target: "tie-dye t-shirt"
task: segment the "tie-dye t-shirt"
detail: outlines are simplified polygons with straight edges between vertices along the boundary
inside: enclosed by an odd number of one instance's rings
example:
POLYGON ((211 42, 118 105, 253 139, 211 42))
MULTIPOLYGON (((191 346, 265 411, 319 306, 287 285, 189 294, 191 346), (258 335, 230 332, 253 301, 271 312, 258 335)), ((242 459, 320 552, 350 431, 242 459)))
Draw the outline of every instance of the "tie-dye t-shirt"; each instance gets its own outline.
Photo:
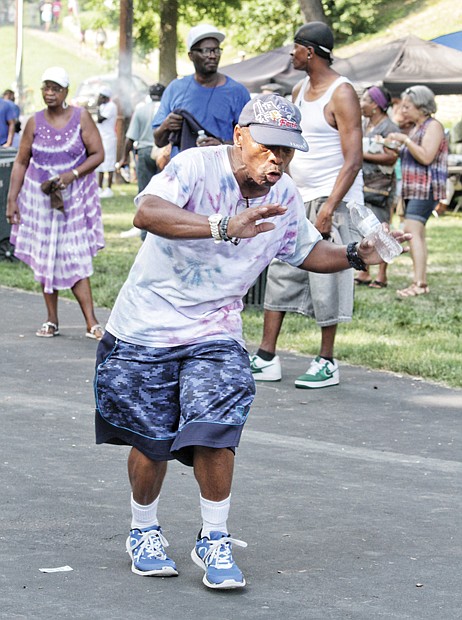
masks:
MULTIPOLYGON (((306 218, 304 204, 291 178, 285 174, 264 198, 250 199, 250 207, 270 203, 279 203, 289 208, 284 215, 267 219, 275 223, 275 229, 250 239, 242 239, 237 246, 229 242, 216 243, 212 238, 192 240, 168 239, 148 233, 126 281, 119 294, 107 325, 107 330, 116 337, 134 344, 156 347, 167 347, 219 339, 234 339, 243 345, 241 320, 242 298, 271 260, 276 257, 296 266, 303 262, 321 236, 306 218)), ((156 195, 189 211, 209 216, 214 213, 232 216, 239 210, 245 208, 245 202, 231 168, 228 155, 229 146, 190 149, 181 153, 170 162, 163 172, 155 176, 137 199, 144 195, 156 195)))

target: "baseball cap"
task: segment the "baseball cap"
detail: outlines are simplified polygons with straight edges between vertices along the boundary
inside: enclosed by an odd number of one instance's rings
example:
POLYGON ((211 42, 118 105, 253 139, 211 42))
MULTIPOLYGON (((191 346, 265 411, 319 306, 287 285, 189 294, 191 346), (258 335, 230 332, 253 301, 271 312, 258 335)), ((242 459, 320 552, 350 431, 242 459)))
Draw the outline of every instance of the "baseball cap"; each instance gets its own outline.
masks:
POLYGON ((295 34, 294 41, 304 46, 313 46, 318 55, 324 58, 331 59, 331 53, 334 46, 334 39, 332 30, 323 22, 313 21, 300 27, 295 34))
POLYGON ((56 83, 65 88, 69 87, 69 77, 65 69, 55 66, 57 67, 50 67, 45 70, 42 76, 41 81, 43 82, 47 81, 51 81, 56 83))
POLYGON ((108 98, 110 98, 112 95, 112 91, 110 87, 106 84, 102 84, 99 89, 99 94, 108 98))
POLYGON ((243 108, 239 117, 238 124, 242 127, 248 127, 252 138, 258 143, 267 145, 284 146, 307 152, 309 149, 308 145, 302 135, 302 131, 300 126, 301 114, 299 109, 285 98, 275 94, 258 95, 249 101, 243 108))
POLYGON ((193 27, 189 32, 187 38, 187 45, 188 53, 195 44, 203 39, 208 38, 213 38, 217 39, 221 43, 225 38, 225 34, 212 25, 206 24, 201 24, 193 27))

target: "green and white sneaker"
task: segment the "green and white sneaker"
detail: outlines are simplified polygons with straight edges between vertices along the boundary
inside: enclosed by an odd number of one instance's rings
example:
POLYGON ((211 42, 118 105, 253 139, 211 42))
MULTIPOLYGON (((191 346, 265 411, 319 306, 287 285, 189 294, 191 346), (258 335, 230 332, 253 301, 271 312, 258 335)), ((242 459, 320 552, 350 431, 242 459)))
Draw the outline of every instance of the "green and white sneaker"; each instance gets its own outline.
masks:
POLYGON ((282 378, 282 372, 280 360, 278 356, 276 356, 270 361, 265 361, 256 354, 252 356, 249 356, 250 360, 250 367, 254 379, 258 381, 280 381, 282 378))
POLYGON ((297 388, 310 389, 322 388, 339 384, 339 371, 336 359, 333 363, 319 356, 318 355, 312 362, 306 373, 302 375, 295 380, 295 385, 297 388))

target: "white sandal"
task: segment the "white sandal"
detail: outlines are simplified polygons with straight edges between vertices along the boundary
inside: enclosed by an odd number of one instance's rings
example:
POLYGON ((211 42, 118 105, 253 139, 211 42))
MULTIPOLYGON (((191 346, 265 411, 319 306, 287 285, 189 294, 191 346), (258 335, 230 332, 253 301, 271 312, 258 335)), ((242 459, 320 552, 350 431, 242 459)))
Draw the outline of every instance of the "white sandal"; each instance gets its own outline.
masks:
POLYGON ((34 334, 38 337, 50 338, 56 336, 60 335, 59 329, 57 324, 48 321, 43 323, 40 329, 34 334))
POLYGON ((100 341, 103 337, 105 332, 104 328, 99 324, 95 324, 89 329, 91 330, 86 332, 86 337, 100 341))

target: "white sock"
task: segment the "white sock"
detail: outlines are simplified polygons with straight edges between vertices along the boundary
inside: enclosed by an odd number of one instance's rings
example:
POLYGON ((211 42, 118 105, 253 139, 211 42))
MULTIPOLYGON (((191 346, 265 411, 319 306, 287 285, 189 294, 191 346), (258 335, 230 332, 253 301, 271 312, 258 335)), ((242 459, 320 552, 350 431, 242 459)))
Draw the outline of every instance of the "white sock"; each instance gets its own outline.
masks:
POLYGON ((223 501, 216 502, 205 499, 200 494, 200 503, 202 520, 203 522, 201 532, 201 536, 209 536, 211 531, 219 531, 228 534, 227 523, 230 507, 230 503, 231 495, 223 501))
POLYGON ((152 525, 158 525, 157 510, 159 499, 159 495, 151 504, 143 505, 138 504, 133 498, 133 494, 131 494, 131 506, 132 516, 131 529, 137 528, 142 529, 152 525))

